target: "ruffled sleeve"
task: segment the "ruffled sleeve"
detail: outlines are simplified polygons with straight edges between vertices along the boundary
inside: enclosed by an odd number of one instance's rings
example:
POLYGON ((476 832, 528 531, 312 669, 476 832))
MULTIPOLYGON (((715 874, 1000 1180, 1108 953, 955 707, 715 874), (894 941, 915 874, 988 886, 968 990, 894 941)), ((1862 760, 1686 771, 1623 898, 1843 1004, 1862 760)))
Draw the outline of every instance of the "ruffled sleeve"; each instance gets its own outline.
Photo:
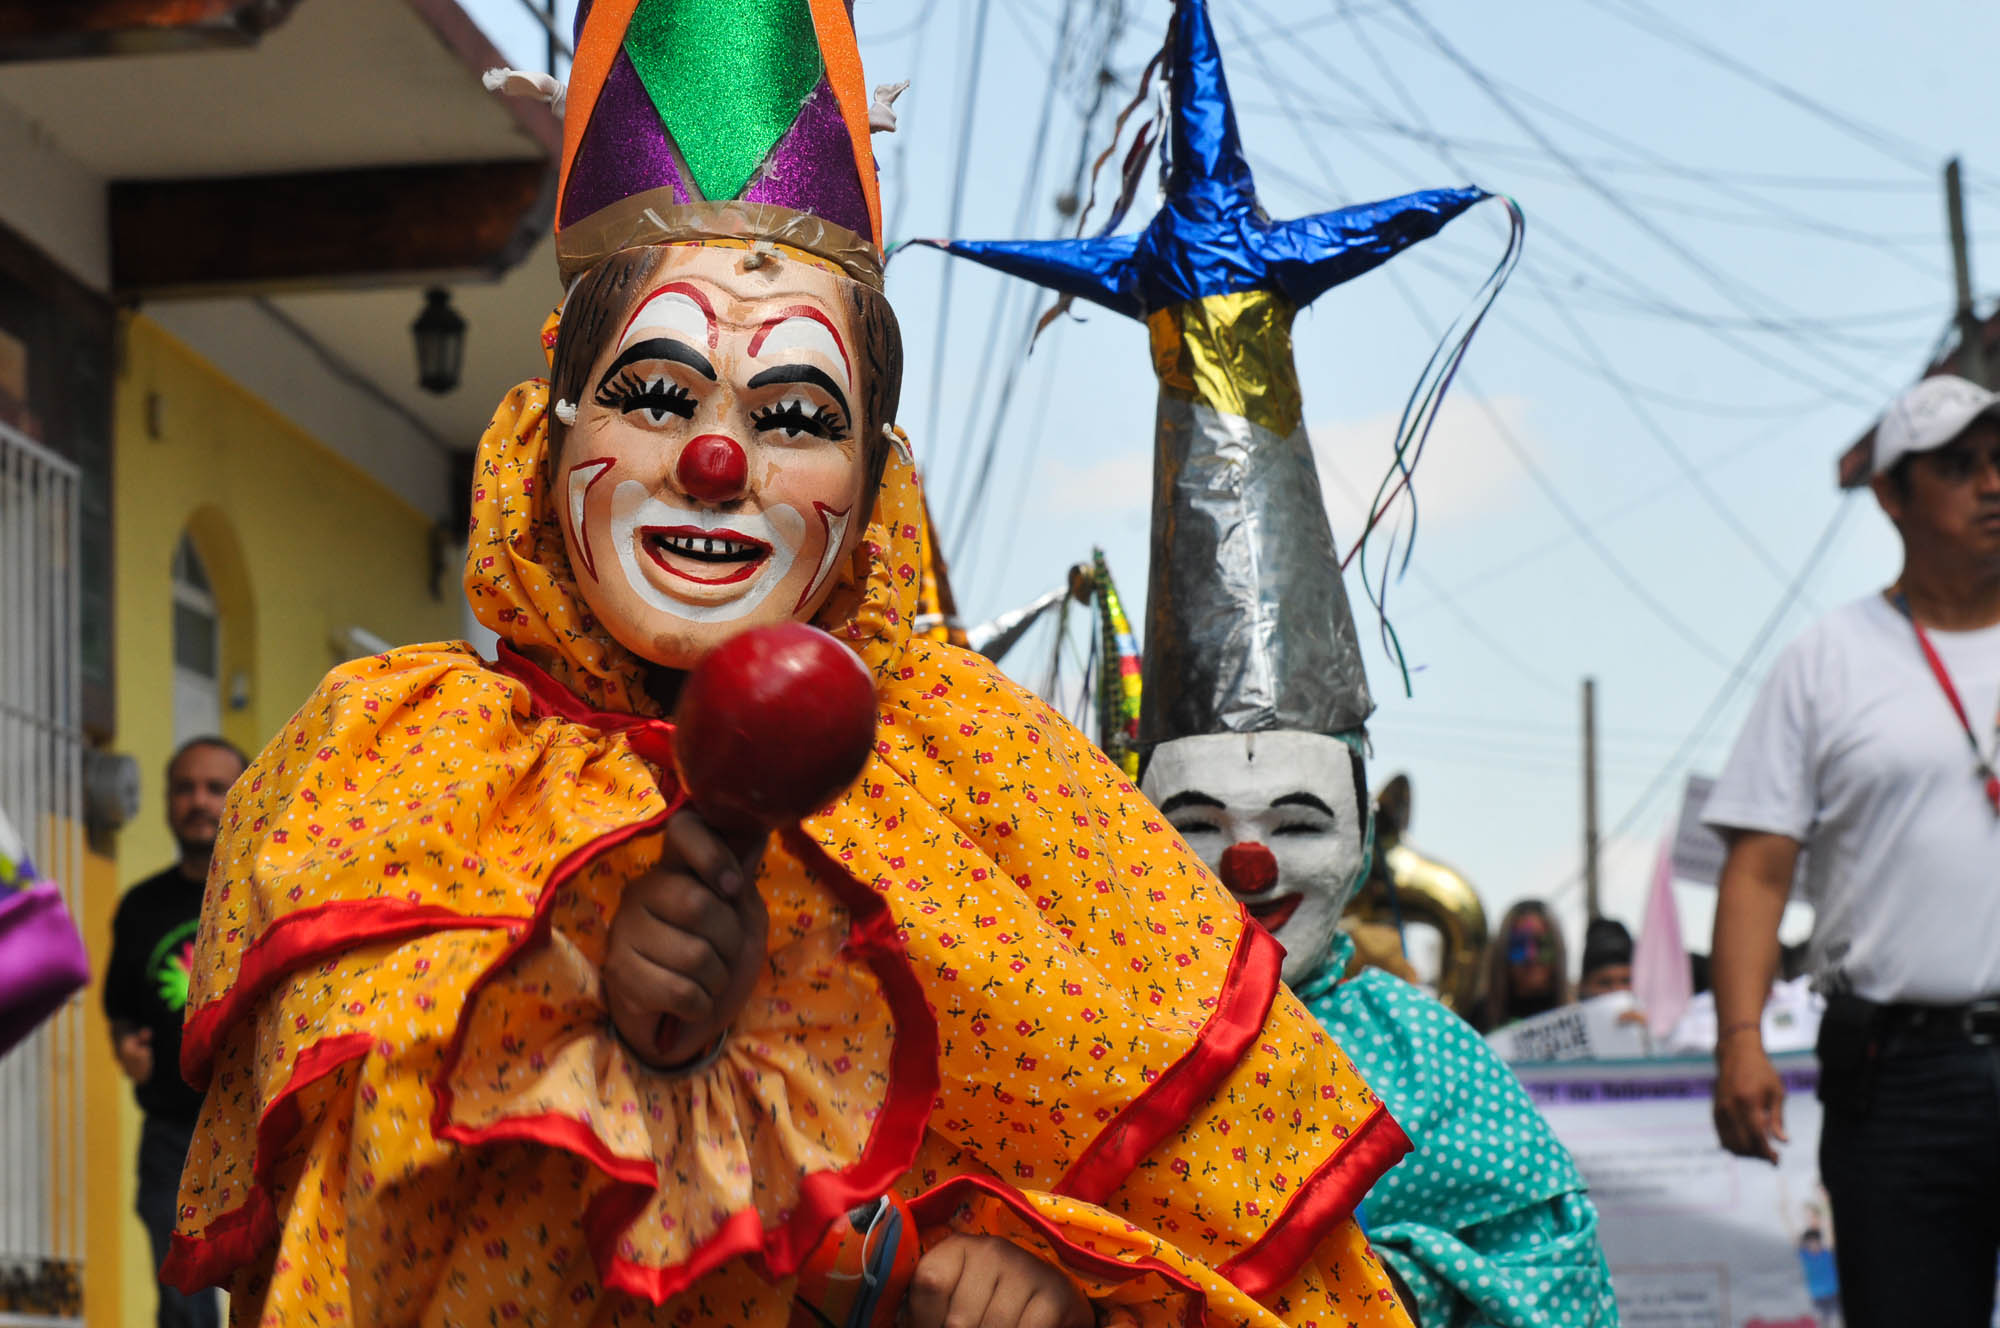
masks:
POLYGON ((462 649, 402 651, 337 672, 250 771, 228 811, 199 948, 187 1070, 210 1088, 187 1173, 169 1278, 186 1287, 232 1281, 284 1321, 287 1307, 335 1304, 357 1322, 404 1321, 418 1309, 449 1322, 485 1321, 505 1305, 591 1304, 613 1290, 660 1303, 742 1255, 771 1277, 787 1274, 840 1211, 885 1191, 912 1156, 935 1085, 932 1027, 879 901, 784 856, 759 880, 772 921, 767 976, 718 1057, 696 1073, 663 1075, 635 1061, 610 1030, 598 976, 610 920, 625 883, 658 862, 658 832, 680 799, 658 774, 671 738, 666 724, 626 717, 618 729, 550 711, 535 688, 493 671, 462 649))

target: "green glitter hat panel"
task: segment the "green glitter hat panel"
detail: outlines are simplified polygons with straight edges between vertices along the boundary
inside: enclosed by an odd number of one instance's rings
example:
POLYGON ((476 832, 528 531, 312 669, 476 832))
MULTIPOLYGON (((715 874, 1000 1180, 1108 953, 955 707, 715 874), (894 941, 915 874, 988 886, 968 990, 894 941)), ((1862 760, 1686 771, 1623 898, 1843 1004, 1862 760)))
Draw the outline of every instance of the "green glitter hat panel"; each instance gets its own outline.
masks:
POLYGON ((794 122, 825 73, 809 0, 641 0, 626 33, 624 49, 703 198, 725 202, 740 197, 794 122))

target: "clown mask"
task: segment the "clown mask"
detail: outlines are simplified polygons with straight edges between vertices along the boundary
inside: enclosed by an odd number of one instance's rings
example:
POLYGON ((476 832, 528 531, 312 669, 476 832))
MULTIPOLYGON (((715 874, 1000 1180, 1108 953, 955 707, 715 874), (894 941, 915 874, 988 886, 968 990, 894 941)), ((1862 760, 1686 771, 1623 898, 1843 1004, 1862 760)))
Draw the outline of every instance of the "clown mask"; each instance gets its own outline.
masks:
POLYGON ((750 627, 813 617, 865 529, 866 455, 860 417, 869 369, 855 354, 854 317, 839 274, 770 253, 716 246, 672 246, 623 319, 614 320, 586 379, 561 451, 556 480, 570 559, 581 591, 599 621, 621 643, 651 662, 684 670, 725 640, 750 627))
POLYGON ((1163 743, 1155 750, 1143 778, 1143 789, 1224 885, 1285 948, 1283 979, 1297 986, 1324 964, 1343 911, 1364 870, 1367 826, 1357 757, 1342 739, 1312 732, 1199 735, 1163 743))

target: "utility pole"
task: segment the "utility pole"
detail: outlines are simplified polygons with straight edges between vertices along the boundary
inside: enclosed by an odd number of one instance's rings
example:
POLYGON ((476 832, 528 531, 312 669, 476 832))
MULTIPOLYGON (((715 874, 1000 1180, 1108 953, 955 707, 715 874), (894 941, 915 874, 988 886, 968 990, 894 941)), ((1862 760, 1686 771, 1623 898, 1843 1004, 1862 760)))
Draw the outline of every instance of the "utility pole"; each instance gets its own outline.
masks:
POLYGON ((1593 921, 1600 916, 1599 842, 1597 783, 1596 698, 1594 678, 1584 678, 1582 690, 1583 724, 1584 877, 1587 917, 1593 921))
POLYGON ((1960 161, 1955 156, 1946 164, 1945 175, 1949 227, 1956 287, 1956 319, 1960 336, 1959 369, 1962 376, 1984 387, 1991 386, 1987 370, 1983 332, 1973 304, 1969 249, 1964 211, 1960 161))

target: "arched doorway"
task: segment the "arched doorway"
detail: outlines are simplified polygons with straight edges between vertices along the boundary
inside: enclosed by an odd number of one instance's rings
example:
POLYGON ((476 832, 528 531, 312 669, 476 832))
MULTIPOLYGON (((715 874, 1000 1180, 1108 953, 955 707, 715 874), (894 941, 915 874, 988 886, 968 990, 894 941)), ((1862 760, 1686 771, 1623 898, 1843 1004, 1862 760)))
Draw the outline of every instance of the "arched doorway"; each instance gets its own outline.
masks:
POLYGON ((173 723, 175 747, 193 737, 222 732, 221 618, 208 569, 190 535, 183 533, 175 552, 172 565, 173 723))

